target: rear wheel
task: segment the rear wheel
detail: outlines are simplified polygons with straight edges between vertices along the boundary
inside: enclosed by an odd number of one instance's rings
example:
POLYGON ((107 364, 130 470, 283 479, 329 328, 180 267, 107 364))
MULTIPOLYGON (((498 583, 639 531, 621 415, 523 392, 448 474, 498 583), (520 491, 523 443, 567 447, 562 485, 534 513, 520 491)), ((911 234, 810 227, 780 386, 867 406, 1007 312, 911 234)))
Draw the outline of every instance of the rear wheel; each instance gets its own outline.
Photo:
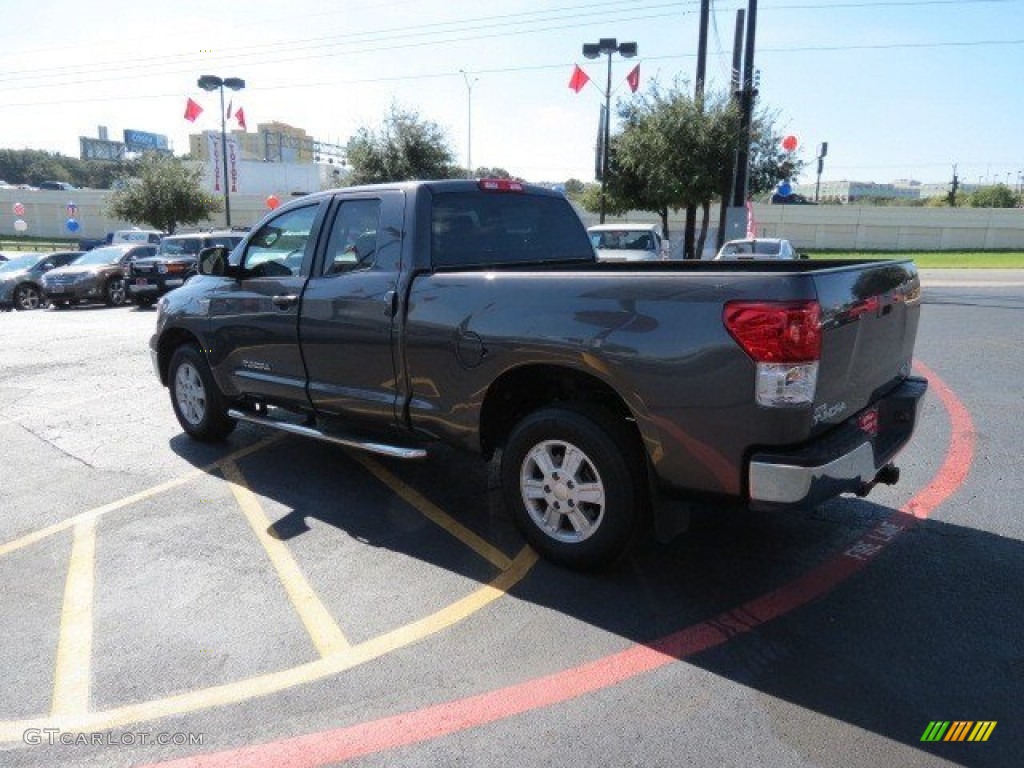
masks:
POLYGON ((178 347, 171 358, 168 375, 171 401, 176 416, 183 429, 191 436, 201 441, 210 442, 224 439, 235 427, 236 421, 227 416, 227 403, 214 381, 209 366, 201 352, 193 345, 178 347))
POLYGON ((120 277, 113 277, 107 283, 104 291, 105 303, 109 306, 120 306, 127 302, 127 292, 124 279, 120 277))
POLYGON ((634 534, 644 506, 641 457, 635 439, 623 422, 604 410, 550 406, 527 415, 515 426, 502 453, 501 472, 503 495, 517 525, 532 546, 549 559, 573 568, 593 568, 609 565, 624 552, 634 534))
POLYGON ((34 285, 26 283, 21 285, 17 286, 13 294, 13 303, 16 310, 25 311, 39 309, 42 303, 42 292, 34 285))

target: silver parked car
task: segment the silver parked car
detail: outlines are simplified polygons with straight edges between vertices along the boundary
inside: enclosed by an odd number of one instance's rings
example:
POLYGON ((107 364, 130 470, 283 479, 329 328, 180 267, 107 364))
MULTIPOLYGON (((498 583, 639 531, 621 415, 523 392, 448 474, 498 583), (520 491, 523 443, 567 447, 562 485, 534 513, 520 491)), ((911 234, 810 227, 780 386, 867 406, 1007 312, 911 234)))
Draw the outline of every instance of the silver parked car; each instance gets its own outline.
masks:
POLYGON ((76 251, 61 252, 8 254, 10 259, 0 263, 0 309, 32 310, 40 308, 45 302, 42 280, 45 274, 52 270, 74 262, 84 252, 76 251))
POLYGON ((776 238, 754 238, 750 239, 739 239, 726 242, 717 253, 713 260, 792 260, 807 257, 796 252, 789 240, 776 238))
POLYGON ((668 258, 668 243, 662 238, 660 227, 656 224, 630 223, 618 223, 590 226, 587 231, 600 261, 638 261, 662 259, 668 258))

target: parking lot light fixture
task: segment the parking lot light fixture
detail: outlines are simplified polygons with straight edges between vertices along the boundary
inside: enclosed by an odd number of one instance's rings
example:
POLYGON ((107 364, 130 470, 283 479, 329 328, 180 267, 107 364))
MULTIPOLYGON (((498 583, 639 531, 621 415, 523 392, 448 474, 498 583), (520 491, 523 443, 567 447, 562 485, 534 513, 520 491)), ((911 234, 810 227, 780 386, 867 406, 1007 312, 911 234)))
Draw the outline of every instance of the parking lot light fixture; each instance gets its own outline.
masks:
POLYGON ((223 177, 225 204, 225 219, 227 228, 231 227, 230 199, 226 134, 226 120, 224 100, 224 87, 240 92, 245 86, 245 81, 237 77, 223 78, 213 75, 203 75, 198 79, 197 84, 203 90, 209 91, 219 90, 220 96, 221 144, 223 167, 223 177))
POLYGON ((605 93, 605 110, 604 133, 602 138, 600 216, 600 223, 604 224, 606 215, 606 185, 608 173, 608 163, 611 119, 610 110, 612 54, 617 53, 624 58, 631 58, 637 55, 638 47, 636 42, 624 42, 620 43, 614 38, 602 38, 596 43, 585 43, 581 49, 585 58, 594 59, 607 54, 607 76, 605 93))

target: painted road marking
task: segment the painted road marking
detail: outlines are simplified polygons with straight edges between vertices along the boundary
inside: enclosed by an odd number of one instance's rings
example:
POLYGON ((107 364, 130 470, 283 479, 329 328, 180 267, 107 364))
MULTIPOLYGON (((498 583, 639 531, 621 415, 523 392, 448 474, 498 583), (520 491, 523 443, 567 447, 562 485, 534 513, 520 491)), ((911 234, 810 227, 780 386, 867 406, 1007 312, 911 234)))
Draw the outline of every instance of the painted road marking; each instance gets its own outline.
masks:
POLYGON ((235 462, 284 437, 278 433, 180 477, 85 512, 0 546, 0 556, 25 548, 69 528, 75 528, 75 540, 65 595, 53 707, 50 716, 14 721, 0 721, 0 742, 21 740, 27 728, 52 728, 81 732, 121 727, 141 722, 244 701, 336 675, 436 634, 462 621, 504 596, 529 573, 539 558, 527 545, 512 560, 464 527, 382 467, 366 467, 388 487, 405 489, 404 500, 478 554, 499 567, 500 572, 488 583, 434 613, 354 646, 335 641, 327 655, 302 665, 217 686, 102 711, 89 712, 89 663, 91 656, 95 525, 101 516, 145 500, 220 469, 258 535, 270 525, 235 462))
POLYGON ((378 479, 422 514, 499 569, 504 570, 510 567, 511 561, 506 555, 478 535, 461 524, 403 481, 367 455, 352 453, 351 457, 357 460, 378 479))
POLYGON ((307 580, 285 543, 274 537, 268 531, 272 523, 266 516, 255 494, 250 490, 242 473, 235 461, 225 461, 220 468, 238 504, 268 556, 291 602, 299 616, 319 654, 323 657, 351 647, 348 640, 307 580))
POLYGON ((428 616, 330 656, 287 669, 221 685, 103 711, 64 716, 0 722, 0 742, 21 740, 25 731, 32 728, 58 728, 64 731, 87 732, 117 728, 145 721, 246 701, 335 675, 422 640, 462 621, 502 597, 526 576, 539 558, 528 546, 523 548, 511 562, 509 568, 501 572, 489 583, 480 587, 465 597, 428 616))
POLYGON ((126 497, 78 514, 4 544, 0 545, 0 557, 31 545, 70 528, 85 520, 94 520, 110 512, 115 511, 156 496, 167 491, 185 484, 196 478, 220 468, 225 462, 239 459, 263 449, 283 438, 283 434, 279 433, 254 443, 208 465, 190 471, 175 479, 161 483, 126 497))
MULTIPOLYGON (((344 728, 301 735, 263 744, 154 764, 151 768, 271 768, 286 765, 290 768, 313 768, 439 738, 547 706, 561 703, 617 684, 717 646, 825 595, 871 562, 847 556, 844 552, 836 555, 795 580, 738 607, 646 645, 638 645, 578 667, 478 695, 344 728)), ((895 522, 898 515, 924 519, 957 491, 965 480, 974 457, 975 431, 969 413, 950 388, 926 366, 915 363, 927 377, 951 418, 951 439, 944 461, 931 482, 888 520, 895 522)), ((884 533, 890 543, 898 537, 891 528, 884 533)), ((912 518, 901 529, 912 528, 912 518)))
POLYGON ((79 714, 88 711, 90 697, 93 620, 94 572, 96 537, 96 518, 87 518, 78 522, 75 526, 62 610, 51 713, 55 716, 79 714))

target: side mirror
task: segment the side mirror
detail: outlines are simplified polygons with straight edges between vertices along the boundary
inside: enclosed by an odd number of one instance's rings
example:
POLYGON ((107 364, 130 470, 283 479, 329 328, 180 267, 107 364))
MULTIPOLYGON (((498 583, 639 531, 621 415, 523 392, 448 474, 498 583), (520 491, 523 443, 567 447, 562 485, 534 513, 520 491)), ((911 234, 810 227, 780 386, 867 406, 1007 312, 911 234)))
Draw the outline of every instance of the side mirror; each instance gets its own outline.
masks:
POLYGON ((201 250, 199 254, 199 273, 204 275, 217 276, 222 276, 226 273, 228 250, 225 246, 213 246, 201 250))

